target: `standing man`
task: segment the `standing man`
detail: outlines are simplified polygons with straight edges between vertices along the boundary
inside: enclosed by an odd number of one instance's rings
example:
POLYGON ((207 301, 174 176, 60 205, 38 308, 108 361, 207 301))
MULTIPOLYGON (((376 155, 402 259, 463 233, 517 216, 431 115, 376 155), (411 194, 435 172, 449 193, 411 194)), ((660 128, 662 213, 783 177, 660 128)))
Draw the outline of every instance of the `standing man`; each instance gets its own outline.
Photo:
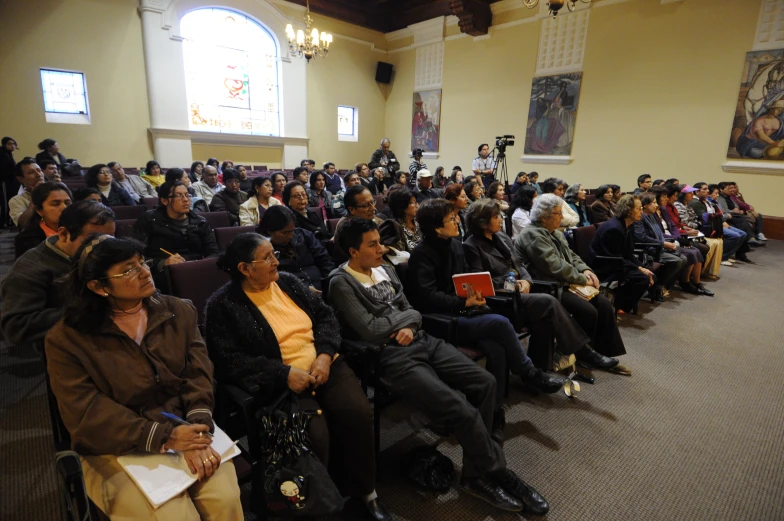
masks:
POLYGON ((44 182, 44 175, 41 169, 34 159, 27 157, 15 165, 15 176, 22 188, 19 194, 10 199, 9 204, 9 215, 13 223, 21 230, 34 213, 34 207, 32 204, 32 192, 35 187, 44 182))
POLYGON ((113 179, 129 193, 136 203, 140 203, 144 197, 158 197, 154 187, 140 176, 135 175, 131 176, 126 175, 123 168, 118 162, 111 162, 106 165, 111 169, 113 179))
POLYGON ((409 170, 410 176, 408 180, 408 185, 411 190, 415 190, 417 186, 417 173, 423 170, 427 169, 427 165, 422 162, 423 150, 419 148, 414 149, 412 153, 413 159, 409 166, 409 170))
POLYGON ((481 178, 486 192, 491 183, 494 181, 493 171, 495 166, 495 161, 490 155, 489 144, 481 144, 478 148, 478 156, 473 160, 472 167, 473 173, 481 178))
POLYGON ((383 138, 380 144, 380 148, 374 152, 368 165, 371 170, 381 167, 385 169, 390 178, 394 173, 399 170, 400 166, 394 153, 390 149, 391 144, 389 138, 383 138))
POLYGON ((218 175, 217 168, 213 166, 206 166, 204 170, 202 180, 195 183, 192 186, 197 195, 203 199, 207 205, 211 204, 213 196, 225 188, 218 181, 218 175))

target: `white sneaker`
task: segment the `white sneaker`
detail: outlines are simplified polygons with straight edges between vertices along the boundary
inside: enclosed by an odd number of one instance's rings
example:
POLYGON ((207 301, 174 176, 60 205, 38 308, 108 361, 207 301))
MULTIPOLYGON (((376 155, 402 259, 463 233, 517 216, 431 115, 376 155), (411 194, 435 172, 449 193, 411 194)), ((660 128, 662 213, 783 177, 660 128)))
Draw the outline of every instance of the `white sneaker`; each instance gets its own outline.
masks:
POLYGON ((761 232, 757 234, 756 238, 760 241, 766 241, 768 240, 765 235, 761 232))
POLYGON ((734 264, 728 260, 726 261, 722 261, 720 264, 724 266, 733 266, 734 264))

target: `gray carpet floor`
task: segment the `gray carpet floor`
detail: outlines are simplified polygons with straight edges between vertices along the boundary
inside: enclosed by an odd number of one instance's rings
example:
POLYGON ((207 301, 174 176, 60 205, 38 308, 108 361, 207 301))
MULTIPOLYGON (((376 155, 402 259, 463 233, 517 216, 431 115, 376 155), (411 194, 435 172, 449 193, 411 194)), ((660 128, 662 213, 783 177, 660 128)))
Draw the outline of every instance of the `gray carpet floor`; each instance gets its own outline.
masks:
MULTIPOLYGON (((781 289, 784 285, 784 242, 773 241, 749 255, 757 264, 722 268, 720 281, 709 284, 716 298, 684 295, 674 291, 662 305, 641 304, 638 316, 624 315, 620 326, 629 353, 621 361, 634 371, 631 377, 595 372, 596 385, 585 384, 575 400, 562 395, 531 395, 512 384, 507 404, 506 454, 509 466, 543 493, 551 503, 550 521, 597 520, 607 521, 690 520, 774 521, 784 519, 784 402, 777 396, 784 367, 781 289)), ((3 344, 0 348, 0 520, 61 520, 41 368, 37 359, 3 344)), ((440 496, 416 492, 399 474, 398 461, 408 448, 423 443, 435 444, 460 467, 460 449, 453 438, 439 438, 424 427, 425 420, 402 402, 385 409, 383 418, 381 476, 377 491, 398 520, 513 520, 520 516, 503 514, 454 489, 440 496)), ((10 264, 9 235, 0 234, 0 277, 10 264)), ((356 516, 346 512, 335 519, 350 519, 356 516)))

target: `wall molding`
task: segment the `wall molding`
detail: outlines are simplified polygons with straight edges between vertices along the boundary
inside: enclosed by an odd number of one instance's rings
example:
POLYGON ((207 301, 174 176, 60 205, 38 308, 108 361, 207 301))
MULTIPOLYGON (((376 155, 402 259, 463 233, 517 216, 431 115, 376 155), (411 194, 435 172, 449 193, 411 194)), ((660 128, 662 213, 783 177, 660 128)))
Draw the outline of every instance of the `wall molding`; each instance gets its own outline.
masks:
POLYGON ((524 155, 520 157, 520 161, 524 163, 535 164, 565 165, 571 164, 572 160, 572 156, 546 155, 524 155))
POLYGON ((730 160, 722 165, 722 171, 729 173, 753 174, 762 175, 784 175, 784 161, 756 161, 730 160))
POLYGON ((307 146, 309 142, 309 138, 263 136, 253 135, 231 134, 160 128, 149 128, 148 131, 151 135, 153 139, 161 138, 176 139, 189 139, 192 143, 201 144, 226 145, 256 147, 283 148, 284 145, 302 145, 307 146))

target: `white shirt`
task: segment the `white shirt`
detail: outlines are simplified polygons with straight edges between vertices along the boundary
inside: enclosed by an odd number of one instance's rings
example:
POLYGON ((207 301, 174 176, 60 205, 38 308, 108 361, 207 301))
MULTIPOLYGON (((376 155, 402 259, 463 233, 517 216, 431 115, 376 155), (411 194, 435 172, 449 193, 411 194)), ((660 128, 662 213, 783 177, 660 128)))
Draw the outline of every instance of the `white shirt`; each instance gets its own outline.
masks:
POLYGON ((482 156, 477 156, 473 161, 472 166, 472 170, 485 170, 494 169, 495 165, 494 159, 490 156, 484 159, 480 157, 482 156))
POLYGON ((517 208, 512 216, 513 238, 516 238, 519 233, 526 227, 531 224, 530 217, 530 212, 525 210, 521 208, 517 208))
POLYGON ((214 188, 209 186, 203 181, 199 181, 192 184, 192 187, 198 196, 205 200, 205 201, 208 206, 210 205, 214 195, 221 191, 225 187, 218 182, 214 188))

